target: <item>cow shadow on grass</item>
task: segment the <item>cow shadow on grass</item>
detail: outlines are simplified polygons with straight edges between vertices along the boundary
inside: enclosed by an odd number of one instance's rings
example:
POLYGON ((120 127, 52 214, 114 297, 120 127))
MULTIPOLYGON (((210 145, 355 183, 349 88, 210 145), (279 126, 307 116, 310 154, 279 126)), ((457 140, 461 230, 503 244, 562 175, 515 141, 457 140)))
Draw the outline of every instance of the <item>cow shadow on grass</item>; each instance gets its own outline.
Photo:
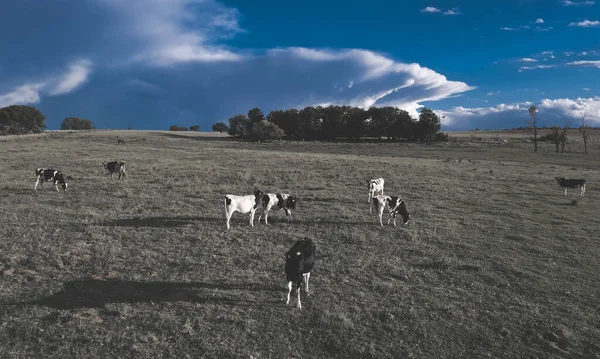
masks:
POLYGON ((150 282, 111 280, 83 279, 64 283, 61 290, 50 295, 29 303, 51 307, 57 309, 96 308, 104 308, 106 304, 115 303, 179 302, 210 303, 224 305, 247 306, 271 306, 282 301, 275 300, 259 301, 246 298, 244 292, 253 291, 276 291, 285 292, 284 288, 274 285, 267 285, 255 283, 234 283, 218 282, 214 283, 194 282, 150 282), (229 291, 235 291, 235 293, 226 293, 229 291))
POLYGON ((120 227, 141 227, 164 228, 170 228, 183 226, 191 224, 195 222, 219 222, 224 223, 225 219, 223 218, 200 216, 175 216, 171 217, 161 216, 155 217, 139 217, 120 219, 102 222, 98 225, 113 227, 115 226, 120 227))

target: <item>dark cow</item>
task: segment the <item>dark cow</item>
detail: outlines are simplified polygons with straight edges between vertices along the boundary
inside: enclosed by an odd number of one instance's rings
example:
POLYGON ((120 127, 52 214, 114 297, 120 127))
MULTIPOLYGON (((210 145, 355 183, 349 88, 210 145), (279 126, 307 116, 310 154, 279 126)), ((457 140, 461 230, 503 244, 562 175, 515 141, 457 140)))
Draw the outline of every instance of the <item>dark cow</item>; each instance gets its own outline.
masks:
POLYGON ((42 188, 44 182, 53 182, 55 188, 58 192, 59 190, 57 185, 60 184, 65 192, 67 189, 67 183, 64 178, 63 174, 59 170, 39 168, 35 170, 37 179, 35 185, 34 190, 37 190, 38 183, 42 188))
POLYGON ((403 224, 407 224, 410 218, 410 214, 408 212, 404 201, 400 197, 394 196, 387 196, 380 195, 373 197, 373 206, 375 207, 376 213, 378 216, 380 225, 383 226, 382 221, 382 217, 385 207, 389 208, 390 216, 388 219, 387 223, 388 225, 390 221, 393 217, 393 225, 396 226, 396 217, 398 214, 402 216, 403 224))
MULTIPOLYGON (((297 198, 288 194, 279 194, 267 193, 263 195, 261 201, 262 211, 265 215, 265 223, 268 224, 268 215, 272 208, 279 210, 284 210, 286 214, 286 217, 290 222, 291 218, 291 210, 296 208, 297 198)), ((259 214, 258 222, 260 222, 263 213, 259 214)))
POLYGON ((122 175, 123 179, 125 179, 125 162, 123 161, 118 160, 116 161, 108 162, 104 162, 102 163, 104 167, 104 168, 108 170, 110 174, 112 179, 114 178, 114 174, 117 173, 119 174, 118 180, 120 180, 122 175))
POLYGON ((297 292, 297 308, 301 309, 300 291, 303 279, 305 283, 305 291, 308 297, 309 293, 308 283, 310 276, 310 272, 313 268, 314 264, 314 256, 317 248, 310 238, 306 238, 295 243, 286 254, 286 261, 285 268, 286 278, 288 282, 288 292, 286 304, 289 304, 291 292, 294 284, 297 292))
POLYGON ((579 196, 584 197, 585 189, 585 179, 575 179, 567 178, 555 177, 556 180, 560 187, 565 189, 564 191, 564 195, 567 196, 567 192, 568 188, 574 189, 578 189, 578 187, 581 191, 579 196))

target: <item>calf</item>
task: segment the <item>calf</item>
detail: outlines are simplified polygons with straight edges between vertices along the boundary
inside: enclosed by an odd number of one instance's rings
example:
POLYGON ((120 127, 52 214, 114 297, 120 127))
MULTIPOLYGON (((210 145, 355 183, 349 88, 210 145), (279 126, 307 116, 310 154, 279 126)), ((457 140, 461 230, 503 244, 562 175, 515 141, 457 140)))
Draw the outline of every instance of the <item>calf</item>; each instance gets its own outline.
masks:
MULTIPOLYGON (((284 210, 286 214, 287 221, 291 220, 291 210, 296 208, 297 197, 286 194, 277 194, 267 193, 262 196, 261 201, 262 210, 265 215, 265 224, 268 224, 268 216, 270 211, 273 207, 278 210, 284 210)), ((259 224, 262 216, 262 212, 259 216, 258 220, 259 224)))
POLYGON ((383 178, 378 178, 376 179, 372 179, 366 182, 369 190, 369 195, 368 202, 370 205, 370 213, 372 213, 372 210, 371 201, 374 196, 378 194, 383 195, 384 183, 385 182, 383 178))
POLYGON ((114 174, 117 173, 119 174, 118 180, 120 180, 122 175, 123 179, 125 179, 125 162, 123 161, 118 160, 116 161, 108 162, 104 162, 102 163, 104 167, 104 168, 108 170, 110 174, 112 179, 114 178, 114 174))
POLYGON ((260 205, 260 201, 263 195, 263 192, 259 190, 255 190, 254 194, 242 196, 232 195, 229 194, 225 196, 225 204, 226 216, 227 220, 226 222, 227 230, 231 229, 230 228, 230 220, 233 213, 237 211, 243 214, 250 213, 250 223, 252 227, 255 227, 253 223, 255 212, 259 205, 260 205))
POLYGON ((555 177, 556 180, 560 187, 565 189, 564 194, 566 197, 568 188, 576 189, 579 188, 581 192, 580 193, 580 197, 584 197, 585 189, 585 179, 573 179, 567 178, 555 177))
POLYGON ((64 178, 63 174, 59 170, 39 168, 35 170, 37 179, 35 185, 34 190, 37 190, 38 183, 42 188, 44 182, 53 182, 56 190, 59 191, 58 186, 56 185, 60 184, 65 192, 67 189, 67 183, 64 178))
POLYGON ((405 203, 402 199, 396 196, 387 196, 379 195, 372 198, 372 202, 376 210, 379 220, 380 225, 383 227, 382 220, 383 213, 386 206, 389 210, 390 216, 388 219, 387 224, 389 225, 390 220, 393 218, 393 225, 396 226, 396 217, 399 213, 401 215, 403 220, 403 224, 406 225, 410 219, 410 215, 407 210, 405 203))
POLYGON ((286 278, 288 282, 288 291, 286 304, 289 304, 291 292, 294 284, 297 292, 297 308, 301 310, 300 289, 304 279, 305 284, 305 291, 308 297, 309 293, 308 283, 310 276, 310 271, 312 270, 314 263, 314 255, 316 251, 316 245, 308 238, 296 242, 286 254, 286 261, 285 268, 286 278))

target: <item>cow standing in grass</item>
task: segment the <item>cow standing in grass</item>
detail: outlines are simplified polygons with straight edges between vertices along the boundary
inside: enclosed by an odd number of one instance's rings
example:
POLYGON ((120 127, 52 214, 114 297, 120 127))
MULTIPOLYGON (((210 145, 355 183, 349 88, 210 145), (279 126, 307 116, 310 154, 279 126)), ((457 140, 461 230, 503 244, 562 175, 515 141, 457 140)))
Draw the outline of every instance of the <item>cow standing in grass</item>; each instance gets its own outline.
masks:
POLYGON ((233 214, 237 211, 243 214, 250 213, 250 225, 254 227, 253 221, 256 210, 260 204, 260 202, 264 193, 260 190, 255 190, 254 194, 242 196, 234 195, 229 194, 225 196, 226 224, 227 230, 231 229, 230 228, 230 220, 233 214))
POLYGON ((386 196, 380 195, 374 197, 372 201, 374 207, 379 220, 380 225, 383 227, 382 220, 383 213, 386 207, 388 208, 390 215, 388 219, 387 224, 389 225, 390 220, 393 219, 393 225, 396 226, 396 217, 398 214, 402 217, 404 226, 406 225, 410 219, 410 215, 407 210, 405 203, 400 197, 394 196, 386 196))
POLYGON ((314 257, 316 250, 316 245, 308 238, 296 242, 286 254, 286 261, 285 268, 286 278, 288 282, 288 291, 286 304, 289 304, 290 299, 290 295, 295 284, 297 295, 297 308, 301 309, 300 291, 303 280, 305 284, 305 291, 308 297, 309 293, 308 281, 309 283, 310 273, 314 265, 314 257))
POLYGON ((584 197, 585 189, 585 179, 574 179, 568 178, 554 177, 561 188, 564 188, 564 196, 567 196, 567 191, 569 188, 574 189, 580 189, 580 197, 584 197))
POLYGON ((372 213, 372 205, 371 207, 372 202, 371 202, 373 197, 379 194, 379 195, 383 195, 384 186, 384 182, 385 182, 383 178, 379 178, 375 179, 372 179, 368 181, 367 180, 367 184, 369 191, 368 203, 370 204, 370 213, 372 213))
POLYGON ((125 178, 125 163, 124 161, 116 160, 117 161, 108 162, 104 162, 102 163, 104 167, 104 168, 108 170, 111 176, 111 180, 114 179, 115 172, 119 174, 118 180, 120 180, 122 176, 124 180, 125 178))
POLYGON ((64 178, 63 174, 59 170, 39 168, 36 171, 36 177, 37 179, 35 185, 34 190, 37 190, 38 183, 42 188, 44 182, 53 182, 56 191, 59 191, 58 184, 60 184, 65 192, 67 189, 67 183, 64 178))
MULTIPOLYGON (((287 194, 279 194, 267 193, 262 196, 261 202, 262 210, 265 216, 265 224, 268 224, 268 217, 269 213, 272 209, 283 210, 285 211, 287 220, 290 221, 291 219, 291 210, 296 208, 297 197, 287 194)), ((262 217, 262 212, 259 216, 258 220, 259 224, 262 217)))

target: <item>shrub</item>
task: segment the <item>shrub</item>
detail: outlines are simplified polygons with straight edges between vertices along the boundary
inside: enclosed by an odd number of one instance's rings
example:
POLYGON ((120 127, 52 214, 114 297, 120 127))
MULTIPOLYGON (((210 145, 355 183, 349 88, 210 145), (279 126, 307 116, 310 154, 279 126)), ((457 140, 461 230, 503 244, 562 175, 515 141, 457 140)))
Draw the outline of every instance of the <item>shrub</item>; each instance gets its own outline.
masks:
POLYGON ((180 127, 176 125, 172 125, 171 127, 170 125, 169 131, 188 131, 188 128, 186 127, 180 127))
POLYGON ((449 135, 446 133, 438 132, 440 133, 437 133, 434 139, 435 142, 448 142, 449 140, 449 135))
POLYGON ((77 117, 69 117, 64 119, 61 123, 61 130, 89 130, 94 129, 93 122, 89 120, 82 119, 77 117))
POLYGON ((200 126, 198 125, 192 125, 194 126, 190 126, 189 129, 190 131, 194 131, 196 132, 200 131, 200 126))
POLYGON ((45 116, 37 109, 35 107, 19 105, 7 106, 9 107, 0 108, 0 135, 14 135, 34 133, 42 133, 46 129, 45 116))
POLYGON ((228 131, 228 127, 225 123, 221 122, 217 123, 216 123, 212 126, 212 130, 215 131, 222 132, 220 133, 226 132, 228 131))
POLYGON ((254 141, 264 141, 277 140, 281 139, 284 135, 283 130, 273 123, 263 120, 252 125, 250 133, 250 139, 254 141))

